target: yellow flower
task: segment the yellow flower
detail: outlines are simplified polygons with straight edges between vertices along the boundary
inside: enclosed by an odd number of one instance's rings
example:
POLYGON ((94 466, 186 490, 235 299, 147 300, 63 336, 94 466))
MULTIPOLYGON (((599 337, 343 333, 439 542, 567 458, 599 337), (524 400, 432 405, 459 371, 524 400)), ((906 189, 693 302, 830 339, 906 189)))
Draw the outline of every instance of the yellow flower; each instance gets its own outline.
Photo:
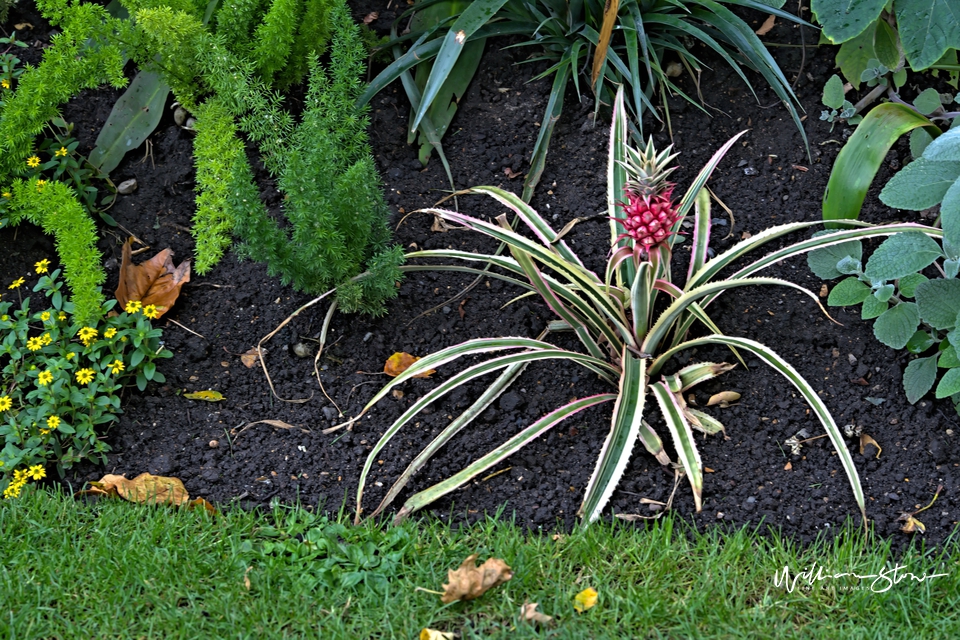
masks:
POLYGON ((60 149, 55 152, 55 156, 58 157, 65 156, 68 154, 68 150, 64 147, 61 147, 60 149))
POLYGON ((47 345, 51 344, 52 340, 52 339, 49 333, 44 333, 40 338, 43 344, 47 345))
POLYGON ((41 321, 45 322, 49 321, 51 316, 50 312, 46 311, 40 314, 41 321))
POLYGON ((47 180, 38 180, 36 183, 37 188, 38 192, 42 191, 43 187, 47 184, 47 180))
POLYGON ((61 321, 65 321, 67 318, 67 314, 64 312, 60 312, 58 315, 58 320, 61 321))
POLYGON ((49 434, 52 430, 51 429, 47 429, 41 428, 40 430, 40 434, 44 436, 49 434))
POLYGON ((43 345, 43 340, 39 337, 33 337, 28 339, 27 346, 30 351, 37 351, 41 349, 43 345))
POLYGON ((106 329, 104 333, 104 337, 108 339, 113 338, 117 332, 117 329, 113 327, 109 327, 111 328, 106 329))
POLYGON ((94 371, 88 368, 84 368, 77 371, 76 376, 77 381, 81 384, 87 384, 93 380, 94 376, 94 371))
POLYGON ((70 359, 76 356, 76 353, 72 352, 68 352, 65 357, 69 360, 70 359))
POLYGON ((51 430, 57 428, 61 421, 59 417, 54 415, 48 417, 46 421, 47 425, 51 430))
POLYGON ((38 481, 46 476, 44 466, 39 464, 31 466, 28 470, 27 473, 33 480, 38 481))
POLYGON ((125 309, 126 312, 132 314, 140 311, 142 307, 142 302, 132 300, 127 302, 125 309))
POLYGON ((3 191, 1 195, 5 198, 11 198, 12 196, 11 192, 7 191, 3 191))
POLYGON ((2 79, 4 80, 0 80, 0 86, 1 86, 5 89, 10 89, 11 87, 10 81, 7 79, 2 79))
POLYGON ((18 288, 24 284, 24 279, 25 278, 21 277, 12 282, 8 287, 8 289, 14 289, 18 288))
POLYGON ((40 165, 40 158, 36 156, 31 156, 26 160, 28 167, 35 168, 40 165))
POLYGON ((37 382, 39 386, 45 386, 49 384, 53 379, 53 375, 50 371, 46 370, 41 372, 38 376, 37 382))
POLYGON ((146 306, 143 310, 143 315, 150 319, 155 319, 159 317, 160 313, 155 305, 150 304, 146 306))
POLYGON ((0 396, 0 411, 4 411, 9 410, 12 406, 12 401, 9 396, 3 395, 5 396, 0 396))
POLYGON ((36 274, 40 274, 47 273, 50 262, 49 259, 44 259, 35 263, 36 274))
POLYGON ((98 333, 96 329, 89 327, 84 327, 80 329, 78 334, 80 339, 84 346, 89 346, 92 341, 97 337, 98 333))
POLYGON ((125 367, 123 361, 120 359, 115 359, 113 363, 110 364, 110 368, 112 373, 116 375, 123 371, 125 367))
POLYGON ((1 321, 5 322, 9 320, 9 316, 6 314, 2 314, 4 315, 0 315, 0 321, 1 321))

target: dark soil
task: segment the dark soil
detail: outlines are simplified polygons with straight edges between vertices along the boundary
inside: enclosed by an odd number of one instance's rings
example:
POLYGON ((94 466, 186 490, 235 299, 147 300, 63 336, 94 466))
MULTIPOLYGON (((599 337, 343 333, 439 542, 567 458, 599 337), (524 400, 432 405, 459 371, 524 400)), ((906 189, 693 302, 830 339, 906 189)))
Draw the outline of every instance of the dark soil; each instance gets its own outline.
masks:
MULTIPOLYGON (((520 293, 495 279, 486 280, 459 300, 447 301, 472 280, 428 271, 407 276, 384 318, 335 315, 321 365, 324 397, 313 374, 313 359, 294 356, 292 344, 318 337, 327 303, 312 306, 267 343, 267 364, 279 399, 272 396, 261 368, 244 366, 239 357, 312 297, 285 288, 259 264, 239 261, 231 254, 205 278, 193 277, 163 325, 165 344, 175 355, 159 365, 168 383, 125 394, 122 420, 105 437, 113 449, 106 468, 86 464, 66 478, 74 488, 107 472, 134 475, 145 471, 182 478, 189 492, 220 504, 263 505, 275 500, 337 510, 344 501, 353 509, 359 472, 368 453, 389 424, 450 370, 402 385, 402 398, 388 396, 350 430, 322 431, 359 412, 386 380, 379 372, 395 350, 421 356, 469 338, 516 335, 535 337, 551 318, 545 306, 531 297, 501 308, 520 293), (216 388, 227 400, 216 404, 185 400, 181 393, 216 388), (258 420, 282 420, 296 428, 244 427, 258 420)), ((960 509, 958 417, 950 403, 927 398, 910 406, 901 391, 901 375, 909 354, 889 350, 874 339, 871 325, 853 311, 830 309, 842 326, 830 322, 810 299, 791 289, 770 287, 732 290, 710 308, 722 331, 763 341, 788 359, 822 396, 839 424, 858 424, 884 448, 879 458, 850 443, 875 529, 901 549, 911 536, 899 532, 898 515, 925 505, 943 484, 937 504, 921 515, 928 543, 940 544, 955 527, 960 509)), ((788 114, 758 76, 750 75, 761 105, 721 61, 704 73, 700 89, 710 115, 677 99, 670 101, 674 143, 681 154, 675 178, 682 190, 719 146, 740 130, 750 129, 717 169, 709 186, 733 212, 732 218, 716 206, 713 245, 718 251, 771 225, 820 218, 820 202, 833 161, 849 129, 818 121, 820 91, 833 66, 834 48, 771 48, 788 79, 796 77, 812 159, 788 114)), ((828 439, 813 440, 796 457, 781 443, 804 427, 814 436, 823 430, 787 380, 748 357, 748 364, 695 391, 699 406, 721 389, 741 392, 738 405, 710 411, 725 423, 728 435, 698 440, 706 474, 703 511, 696 514, 687 482, 679 487, 672 508, 698 525, 767 523, 804 543, 832 531, 848 517, 859 518, 852 492, 828 439)), ((529 528, 571 527, 609 424, 609 405, 580 414, 431 508, 439 517, 472 520, 501 508, 529 528)), ((490 183, 519 193, 550 88, 550 79, 528 82, 543 66, 520 64, 532 49, 500 49, 492 42, 444 142, 458 187, 490 183)), ((171 246, 179 259, 190 258, 194 190, 191 135, 166 116, 152 139, 152 157, 133 151, 111 177, 116 182, 137 177, 139 190, 121 198, 110 214, 155 251, 171 246)), ((450 187, 435 157, 424 170, 406 139, 409 106, 399 86, 391 86, 372 102, 370 135, 399 242, 405 247, 493 250, 493 245, 465 231, 433 232, 429 215, 409 213, 438 201, 450 187)), ((572 366, 532 366, 505 396, 426 465, 395 504, 460 469, 540 416, 574 397, 603 391, 601 384, 572 366)), ((605 214, 606 124, 592 120, 592 99, 580 104, 571 87, 533 206, 559 227, 576 217, 605 214)), ((370 476, 363 505, 369 513, 409 462, 482 389, 475 384, 434 404, 384 448, 370 476)), ((654 515, 641 498, 667 501, 675 477, 639 447, 605 513, 654 515)), ((0 232, 0 283, 26 274, 37 259, 55 257, 51 240, 27 225, 0 232)), ((84 92, 63 109, 65 119, 76 123, 83 153, 88 151, 119 92, 84 92)), ((607 221, 601 217, 578 224, 566 239, 592 269, 601 270, 609 245, 607 221)), ((767 271, 819 293, 822 284, 800 258, 767 271)), ((124 233, 104 227, 100 244, 113 291, 124 233)), ((8 23, 32 22, 32 51, 50 40, 41 19, 21 2, 8 23)), ((357 19, 377 9, 376 29, 386 29, 397 14, 382 0, 353 2, 357 19)), ((501 214, 489 199, 460 198, 460 209, 480 217, 501 214)), ((862 217, 877 223, 896 215, 881 205, 872 191, 862 217)), ((799 28, 779 24, 764 40, 800 44, 799 28)), ((705 349, 683 355, 684 361, 730 359, 729 351, 705 349)), ((893 150, 877 184, 909 157, 902 144, 893 150)), ((655 121, 646 124, 660 147, 671 138, 655 121)), ((263 179, 265 203, 277 209, 280 197, 263 179)), ((745 13, 758 27, 765 15, 745 13)))

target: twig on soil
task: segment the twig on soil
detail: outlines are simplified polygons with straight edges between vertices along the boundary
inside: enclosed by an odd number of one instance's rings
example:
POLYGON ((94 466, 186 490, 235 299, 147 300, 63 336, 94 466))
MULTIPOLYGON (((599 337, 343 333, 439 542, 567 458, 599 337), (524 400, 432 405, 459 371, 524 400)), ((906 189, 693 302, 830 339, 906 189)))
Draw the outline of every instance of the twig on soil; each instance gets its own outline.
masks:
POLYGON ((200 334, 190 329, 176 321, 170 318, 167 318, 167 321, 172 323, 178 326, 186 331, 203 339, 206 340, 206 338, 200 334))
POLYGON ((137 236, 131 232, 122 225, 118 223, 116 226, 128 234, 128 236, 132 237, 134 241, 142 246, 142 248, 132 252, 132 255, 136 255, 140 253, 149 249, 149 245, 143 241, 137 236))
POLYGON ((317 380, 323 394, 337 410, 340 417, 344 415, 341 409, 337 404, 325 390, 319 373, 318 363, 325 345, 328 329, 334 313, 337 307, 337 301, 334 300, 327 312, 321 330, 319 342, 319 348, 314 360, 314 369, 317 380))
POLYGON ((733 228, 735 224, 735 220, 734 215, 732 211, 713 191, 708 185, 707 190, 714 199, 724 210, 728 214, 730 218, 730 230, 727 235, 723 239, 725 240, 733 235, 733 228))

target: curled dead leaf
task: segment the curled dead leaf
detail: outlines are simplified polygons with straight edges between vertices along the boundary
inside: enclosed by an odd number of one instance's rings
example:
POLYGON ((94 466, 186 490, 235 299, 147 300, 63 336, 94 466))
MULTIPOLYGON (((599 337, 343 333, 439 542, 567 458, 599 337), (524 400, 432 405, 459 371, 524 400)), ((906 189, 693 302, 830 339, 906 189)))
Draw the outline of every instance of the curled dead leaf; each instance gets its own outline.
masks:
POLYGON ((905 522, 901 527, 901 531, 907 533, 913 533, 917 531, 924 533, 925 531, 925 525, 910 514, 905 514, 900 519, 905 522))
POLYGON ((169 249, 165 249, 140 265, 133 265, 131 248, 133 239, 131 238, 123 244, 119 283, 115 295, 122 309, 131 301, 140 301, 144 307, 154 304, 160 317, 172 307, 178 297, 183 284, 190 282, 190 263, 188 259, 175 268, 172 260, 173 252, 169 249))
POLYGON ((371 12, 364 17, 363 22, 364 24, 369 25, 380 17, 378 12, 371 12))
POLYGON ((776 16, 771 13, 761 26, 761 27, 754 32, 759 36, 763 36, 770 32, 775 25, 776 16))
MULTIPOLYGON (((405 352, 396 352, 387 359, 384 368, 384 373, 392 377, 396 377, 405 371, 421 358, 415 357, 405 352)), ((432 369, 413 377, 422 378, 428 378, 436 371, 432 369)))
POLYGON ((84 493, 91 495, 117 495, 129 501, 144 504, 170 504, 179 506, 189 501, 189 496, 182 482, 177 478, 157 476, 147 473, 143 473, 130 481, 122 475, 107 474, 99 481, 90 483, 92 488, 97 490, 88 490, 84 493))
POLYGON ((503 173, 511 180, 522 175, 520 172, 516 172, 510 167, 508 166, 503 168, 503 173))
POLYGON ((724 408, 740 399, 741 395, 740 393, 729 391, 725 391, 712 395, 707 403, 707 406, 719 405, 724 408))
POLYGON ((598 598, 598 592, 591 587, 583 590, 574 597, 574 608, 578 613, 582 613, 590 609, 596 605, 598 598))
POLYGON ((860 439, 860 448, 859 450, 861 455, 864 455, 865 447, 872 445, 876 447, 877 451, 875 458, 879 459, 882 449, 875 439, 868 435, 861 432, 860 439))
POLYGON ((242 364, 248 368, 251 368, 255 366, 259 360, 259 353, 256 347, 250 349, 245 352, 240 356, 242 364))
POLYGON ((475 565, 479 554, 472 554, 464 560, 458 569, 448 571, 448 582, 443 585, 444 593, 440 600, 445 604, 460 600, 468 600, 480 597, 488 590, 504 583, 513 577, 513 571, 502 559, 490 558, 480 565, 475 565))
POLYGON ((203 508, 209 515, 218 515, 217 509, 209 502, 202 498, 197 498, 190 501, 185 506, 191 510, 203 508))
POLYGON ((522 621, 545 625, 553 622, 553 618, 537 611, 538 603, 529 603, 525 602, 521 607, 520 612, 520 617, 522 621))
POLYGON ((444 233, 451 230, 456 228, 455 226, 451 225, 437 215, 434 215, 434 219, 431 227, 431 231, 444 233))

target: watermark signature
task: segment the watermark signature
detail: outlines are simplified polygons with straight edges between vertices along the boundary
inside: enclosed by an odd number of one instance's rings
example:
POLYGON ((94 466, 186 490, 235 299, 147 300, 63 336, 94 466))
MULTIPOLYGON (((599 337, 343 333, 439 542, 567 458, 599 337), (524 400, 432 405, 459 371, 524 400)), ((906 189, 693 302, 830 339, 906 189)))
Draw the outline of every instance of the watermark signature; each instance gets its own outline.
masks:
MULTIPOLYGON (((824 580, 853 579, 860 581, 870 580, 869 589, 875 593, 883 593, 906 579, 920 583, 940 577, 947 576, 947 573, 924 574, 920 576, 905 570, 907 566, 898 564, 882 569, 879 573, 862 575, 853 572, 833 573, 815 563, 805 571, 793 574, 786 564, 783 569, 774 574, 774 585, 778 587, 785 586, 788 593, 792 593, 795 589, 808 590, 824 580)), ((868 588, 864 585, 859 584, 855 586, 842 586, 837 588, 848 590, 856 590, 868 588)))

